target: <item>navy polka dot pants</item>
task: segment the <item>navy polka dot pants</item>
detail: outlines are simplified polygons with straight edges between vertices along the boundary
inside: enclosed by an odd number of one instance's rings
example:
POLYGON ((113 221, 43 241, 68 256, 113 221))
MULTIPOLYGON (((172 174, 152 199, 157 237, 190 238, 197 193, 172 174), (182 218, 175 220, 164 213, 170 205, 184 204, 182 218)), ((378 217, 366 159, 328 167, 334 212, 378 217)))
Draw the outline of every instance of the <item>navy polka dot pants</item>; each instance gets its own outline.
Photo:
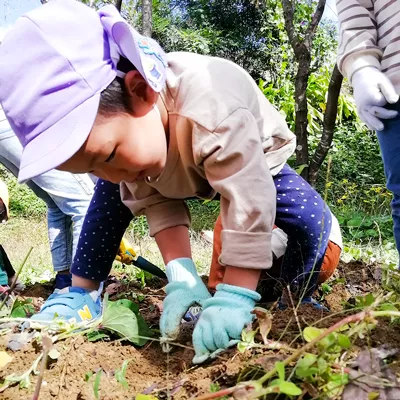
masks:
POLYGON ((124 233, 133 217, 131 211, 122 203, 120 193, 119 185, 99 179, 96 184, 93 196, 83 224, 74 260, 71 269, 72 274, 88 279, 99 281, 103 281, 107 279, 124 233))
POLYGON ((288 243, 282 266, 282 282, 284 286, 290 285, 291 292, 298 296, 302 294, 309 297, 314 292, 325 252, 328 244, 332 220, 329 208, 321 197, 306 181, 286 164, 283 169, 274 178, 277 194, 277 207, 275 224, 288 235, 288 243))

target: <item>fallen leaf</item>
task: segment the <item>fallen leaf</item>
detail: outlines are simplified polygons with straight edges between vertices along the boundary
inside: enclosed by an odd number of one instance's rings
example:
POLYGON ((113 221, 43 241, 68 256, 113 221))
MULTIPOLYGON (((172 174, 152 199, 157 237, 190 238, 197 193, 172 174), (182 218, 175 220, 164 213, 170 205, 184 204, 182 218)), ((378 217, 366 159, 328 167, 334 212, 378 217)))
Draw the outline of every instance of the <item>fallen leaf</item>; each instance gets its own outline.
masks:
POLYGON ((0 351, 0 369, 4 368, 6 365, 12 361, 13 357, 9 356, 5 351, 0 351))
POLYGON ((31 341, 35 334, 35 332, 29 333, 25 331, 24 332, 12 334, 9 339, 6 347, 13 351, 17 351, 21 349, 28 343, 31 341))
POLYGON ((60 352, 55 348, 54 348, 50 350, 48 354, 49 357, 54 360, 58 359, 60 355, 60 352))
POLYGON ((251 313, 255 314, 259 324, 260 331, 264 344, 268 344, 268 340, 267 337, 271 329, 272 325, 272 314, 267 310, 263 308, 259 307, 255 307, 255 309, 251 313))
POLYGON ((358 368, 358 370, 352 368, 349 372, 350 382, 345 388, 342 395, 342 400, 369 400, 378 398, 381 400, 395 400, 400 399, 400 383, 397 379, 395 374, 384 361, 388 357, 396 354, 399 350, 389 348, 384 345, 379 348, 366 349, 360 352, 354 363, 354 368, 358 368), (391 387, 386 383, 390 381, 391 387))
POLYGON ((115 282, 117 283, 112 283, 108 285, 105 291, 110 295, 114 295, 114 294, 118 293, 118 292, 121 287, 122 286, 120 282, 115 282))

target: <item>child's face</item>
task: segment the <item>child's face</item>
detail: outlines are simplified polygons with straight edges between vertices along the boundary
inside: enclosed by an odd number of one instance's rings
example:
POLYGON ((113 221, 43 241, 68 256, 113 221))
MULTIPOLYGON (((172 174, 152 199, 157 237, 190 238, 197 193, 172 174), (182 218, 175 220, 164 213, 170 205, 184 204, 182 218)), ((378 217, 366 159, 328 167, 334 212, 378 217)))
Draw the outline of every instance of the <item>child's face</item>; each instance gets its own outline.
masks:
POLYGON ((134 116, 126 114, 118 114, 111 116, 98 116, 86 142, 74 156, 61 165, 58 169, 75 173, 83 173, 90 172, 103 179, 116 183, 123 181, 131 183, 137 180, 142 180, 146 177, 156 178, 164 168, 167 154, 167 141, 165 131, 160 117, 156 110, 152 108, 143 116, 134 116))

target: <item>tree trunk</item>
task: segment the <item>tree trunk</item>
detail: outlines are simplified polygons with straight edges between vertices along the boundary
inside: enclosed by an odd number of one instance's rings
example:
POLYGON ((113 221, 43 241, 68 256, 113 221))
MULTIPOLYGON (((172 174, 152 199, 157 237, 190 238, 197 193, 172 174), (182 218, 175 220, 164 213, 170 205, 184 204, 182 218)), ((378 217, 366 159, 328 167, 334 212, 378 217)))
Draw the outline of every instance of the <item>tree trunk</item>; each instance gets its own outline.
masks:
POLYGON ((115 6, 119 12, 121 12, 122 6, 122 1, 124 0, 116 0, 115 5, 115 6))
POLYGON ((326 108, 324 116, 322 136, 310 164, 309 175, 309 181, 314 187, 318 177, 319 170, 329 151, 333 138, 335 125, 337 116, 338 105, 338 101, 343 80, 343 77, 339 71, 337 65, 334 66, 329 85, 326 108))
POLYGON ((306 165, 301 174, 308 181, 309 163, 308 134, 307 132, 308 120, 307 88, 310 74, 312 44, 317 27, 322 17, 325 8, 326 0, 319 0, 314 13, 307 27, 304 37, 301 37, 296 31, 294 23, 295 15, 295 2, 292 0, 281 0, 285 24, 285 29, 288 35, 290 45, 293 49, 298 66, 295 82, 295 132, 297 140, 296 155, 296 165, 306 165))
POLYGON ((295 134, 297 139, 296 156, 296 165, 308 165, 303 170, 301 175, 306 179, 308 174, 309 153, 308 148, 308 135, 307 131, 308 123, 308 113, 307 92, 308 80, 310 73, 310 69, 311 57, 310 52, 304 49, 301 56, 298 61, 299 61, 298 69, 295 81, 295 134))
POLYGON ((151 37, 152 35, 152 0, 142 0, 142 33, 144 36, 151 37))

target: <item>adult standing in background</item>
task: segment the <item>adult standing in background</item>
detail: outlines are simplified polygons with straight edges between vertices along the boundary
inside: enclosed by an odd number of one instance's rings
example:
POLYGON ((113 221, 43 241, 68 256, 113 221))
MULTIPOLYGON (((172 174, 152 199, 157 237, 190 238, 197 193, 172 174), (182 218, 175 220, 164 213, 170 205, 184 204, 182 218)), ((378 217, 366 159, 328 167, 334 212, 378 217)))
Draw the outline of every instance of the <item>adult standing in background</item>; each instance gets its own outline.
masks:
POLYGON ((400 119, 399 115, 400 105, 399 99, 400 89, 400 2, 391 0, 336 0, 339 21, 340 25, 338 66, 343 75, 348 78, 354 90, 354 96, 359 116, 372 130, 376 130, 381 150, 384 166, 388 189, 393 193, 392 214, 394 225, 394 235, 398 251, 400 252, 400 119))

